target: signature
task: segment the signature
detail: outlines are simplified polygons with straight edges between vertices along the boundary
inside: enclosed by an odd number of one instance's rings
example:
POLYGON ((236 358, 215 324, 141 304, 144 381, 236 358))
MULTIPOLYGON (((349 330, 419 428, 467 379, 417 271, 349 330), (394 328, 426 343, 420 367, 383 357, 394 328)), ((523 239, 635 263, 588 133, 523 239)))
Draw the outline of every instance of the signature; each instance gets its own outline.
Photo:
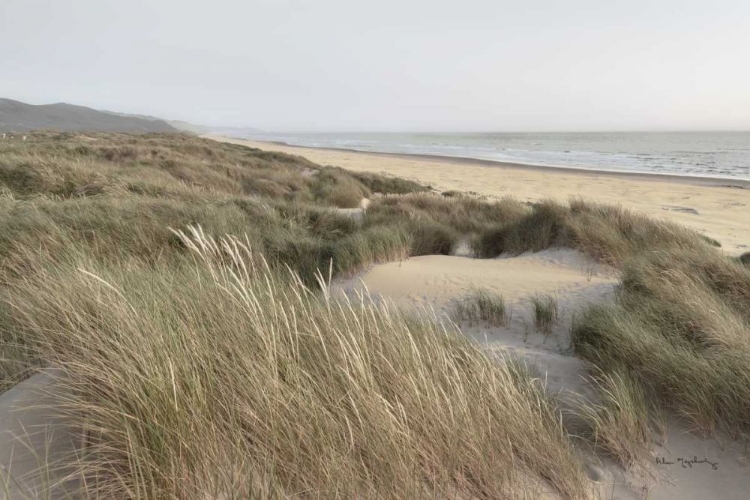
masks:
POLYGON ((710 465, 713 470, 718 470, 718 462, 712 462, 705 458, 700 460, 695 456, 686 458, 682 457, 678 457, 673 461, 669 461, 664 457, 660 457, 656 456, 656 463, 659 465, 669 465, 680 464, 684 468, 693 468, 694 465, 699 465, 703 464, 710 465))

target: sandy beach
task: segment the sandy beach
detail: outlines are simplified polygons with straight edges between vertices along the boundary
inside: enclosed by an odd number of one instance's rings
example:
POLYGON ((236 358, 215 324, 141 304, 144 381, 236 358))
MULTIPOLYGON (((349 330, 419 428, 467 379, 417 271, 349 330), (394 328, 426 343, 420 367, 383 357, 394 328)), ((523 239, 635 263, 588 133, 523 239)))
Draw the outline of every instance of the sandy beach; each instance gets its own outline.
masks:
POLYGON ((727 255, 737 255, 750 250, 750 236, 747 229, 750 224, 750 183, 742 181, 701 178, 601 172, 563 168, 549 168, 475 160, 420 156, 396 155, 298 147, 266 142, 261 142, 210 136, 212 139, 246 145, 260 149, 300 155, 322 165, 333 165, 353 171, 366 171, 386 174, 414 180, 427 184, 440 191, 454 190, 469 191, 492 197, 512 196, 520 200, 533 202, 545 199, 565 200, 579 196, 602 203, 617 204, 659 218, 664 218, 683 224, 719 241, 727 255))

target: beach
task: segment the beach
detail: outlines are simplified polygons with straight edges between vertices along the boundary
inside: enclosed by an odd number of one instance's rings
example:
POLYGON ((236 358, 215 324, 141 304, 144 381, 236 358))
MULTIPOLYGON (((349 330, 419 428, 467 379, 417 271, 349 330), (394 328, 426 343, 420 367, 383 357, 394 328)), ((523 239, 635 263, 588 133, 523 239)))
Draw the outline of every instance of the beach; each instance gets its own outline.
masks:
POLYGON ((414 180, 431 186, 438 191, 456 190, 476 193, 495 198, 510 196, 522 201, 533 202, 549 199, 565 201, 573 197, 581 197, 602 203, 615 204, 661 219, 667 219, 684 225, 720 242, 727 255, 737 255, 748 251, 750 244, 747 229, 749 221, 750 185, 747 181, 645 174, 632 174, 562 168, 530 166, 481 160, 363 152, 290 146, 283 144, 208 136, 212 139, 244 145, 270 151, 277 151, 303 156, 316 163, 340 167, 356 172, 375 172, 414 180))

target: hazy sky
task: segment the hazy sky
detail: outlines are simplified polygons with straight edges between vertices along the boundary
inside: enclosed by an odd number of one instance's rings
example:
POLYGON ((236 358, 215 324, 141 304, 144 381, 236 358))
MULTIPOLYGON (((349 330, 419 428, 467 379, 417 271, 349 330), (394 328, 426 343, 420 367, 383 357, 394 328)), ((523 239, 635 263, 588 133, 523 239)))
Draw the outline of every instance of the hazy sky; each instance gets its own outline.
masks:
POLYGON ((68 102, 117 111, 139 113, 216 125, 253 126, 271 130, 452 131, 750 129, 750 0, 621 0, 370 0, 0 0, 0 96, 36 103, 68 102))

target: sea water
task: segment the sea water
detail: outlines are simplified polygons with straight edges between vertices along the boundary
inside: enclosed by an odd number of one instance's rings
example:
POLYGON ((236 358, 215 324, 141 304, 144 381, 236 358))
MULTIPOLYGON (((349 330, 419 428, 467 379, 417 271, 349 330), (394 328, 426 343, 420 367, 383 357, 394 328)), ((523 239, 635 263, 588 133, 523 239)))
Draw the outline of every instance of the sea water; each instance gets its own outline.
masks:
POLYGON ((249 139, 283 142, 290 145, 354 150, 372 152, 429 155, 475 159, 543 166, 577 168, 613 171, 750 180, 750 132, 635 132, 613 133, 609 132, 581 133, 413 133, 276 133, 252 132, 243 137, 249 139))

